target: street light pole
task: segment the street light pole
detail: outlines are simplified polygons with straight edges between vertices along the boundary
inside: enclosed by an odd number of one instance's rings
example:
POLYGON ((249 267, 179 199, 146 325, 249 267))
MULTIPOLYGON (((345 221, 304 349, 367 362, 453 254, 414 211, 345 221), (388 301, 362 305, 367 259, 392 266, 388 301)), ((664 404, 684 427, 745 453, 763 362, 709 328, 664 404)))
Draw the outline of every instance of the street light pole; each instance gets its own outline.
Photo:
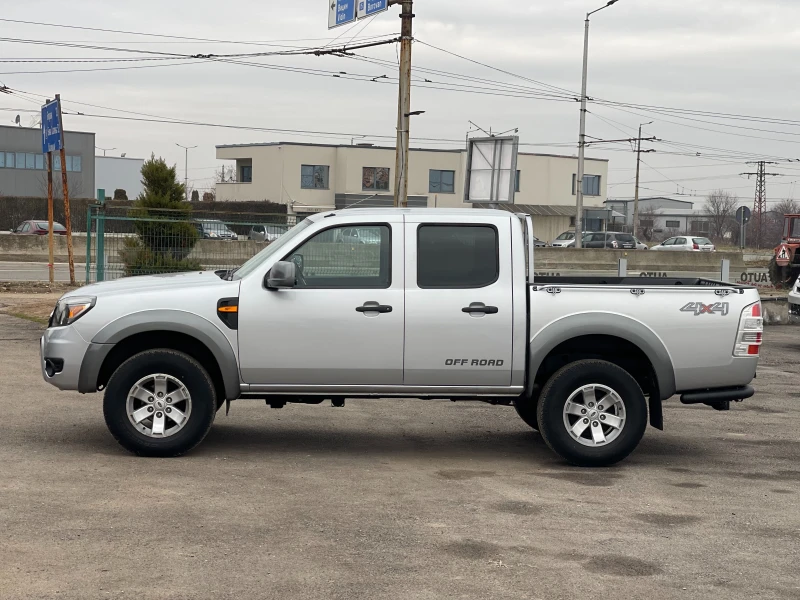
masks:
POLYGON ((583 182, 585 174, 586 119, 587 103, 588 61, 590 16, 614 4, 619 0, 609 0, 606 5, 594 11, 587 13, 585 21, 585 30, 581 97, 580 124, 578 159, 578 172, 576 178, 576 195, 575 248, 582 248, 583 226, 583 182))
POLYGON ((97 147, 96 148, 103 151, 104 153, 104 157, 106 156, 106 152, 109 151, 115 150, 118 148, 112 148, 108 149, 97 147))
POLYGON ((639 223, 638 219, 639 215, 639 195, 640 173, 641 154, 642 130, 642 126, 653 124, 652 120, 651 122, 640 124, 637 141, 637 153, 636 176, 635 191, 633 225, 633 235, 637 236, 639 223))
POLYGON ((188 150, 197 148, 199 146, 193 146, 189 147, 176 143, 176 145, 180 147, 185 149, 185 187, 186 201, 189 202, 188 178, 188 150))

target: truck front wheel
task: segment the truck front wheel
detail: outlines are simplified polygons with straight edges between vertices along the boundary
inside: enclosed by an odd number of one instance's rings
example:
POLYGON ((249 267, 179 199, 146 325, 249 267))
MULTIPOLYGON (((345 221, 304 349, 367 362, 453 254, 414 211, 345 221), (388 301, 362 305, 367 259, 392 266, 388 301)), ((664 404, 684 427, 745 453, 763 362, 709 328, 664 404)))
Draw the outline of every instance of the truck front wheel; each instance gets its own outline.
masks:
POLYGON ((124 448, 139 456, 170 457, 182 455, 197 446, 205 437, 213 423, 217 407, 215 388, 206 370, 193 357, 167 348, 142 352, 125 361, 113 374, 106 389, 103 406, 106 423, 113 436, 124 448))
POLYGON ((647 423, 647 405, 642 390, 634 378, 625 370, 609 362, 598 360, 581 360, 565 366, 555 373, 544 386, 538 405, 538 417, 539 431, 549 447, 568 462, 581 467, 601 467, 613 465, 630 455, 642 439, 647 423))

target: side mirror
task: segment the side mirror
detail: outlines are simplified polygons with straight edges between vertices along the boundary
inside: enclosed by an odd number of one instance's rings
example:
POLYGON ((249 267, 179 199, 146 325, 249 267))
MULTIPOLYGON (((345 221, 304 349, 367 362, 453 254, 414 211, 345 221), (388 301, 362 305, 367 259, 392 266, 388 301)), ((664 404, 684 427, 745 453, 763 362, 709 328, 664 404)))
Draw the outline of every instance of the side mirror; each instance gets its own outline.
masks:
POLYGON ((294 288, 296 284, 296 273, 297 269, 295 263, 286 261, 278 261, 272 268, 266 276, 266 287, 270 289, 294 288))

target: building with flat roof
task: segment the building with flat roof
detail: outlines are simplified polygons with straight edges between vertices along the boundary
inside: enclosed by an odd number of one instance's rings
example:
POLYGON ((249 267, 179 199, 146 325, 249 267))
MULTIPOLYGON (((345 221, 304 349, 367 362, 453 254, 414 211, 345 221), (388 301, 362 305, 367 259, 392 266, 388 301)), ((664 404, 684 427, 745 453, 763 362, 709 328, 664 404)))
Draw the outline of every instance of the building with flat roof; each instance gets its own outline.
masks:
MULTIPOLYGON (((47 157, 42 152, 42 133, 40 128, 32 128, 0 125, 0 196, 31 197, 47 197, 47 157)), ((66 167, 71 198, 93 198, 95 186, 95 133, 85 132, 65 131, 66 167)), ((53 153, 54 165, 54 188, 57 195, 61 196, 61 162, 59 153, 53 153)))
MULTIPOLYGON (((368 144, 336 145, 277 142, 277 143, 217 145, 217 159, 236 161, 235 180, 216 183, 217 201, 270 201, 288 205, 289 213, 306 214, 356 206, 392 206, 394 193, 395 149, 368 144)), ((515 204, 541 207, 541 214, 536 220, 536 236, 549 241, 575 224, 577 157, 551 154, 519 153, 515 204)), ((464 188, 466 168, 466 151, 412 148, 409 154, 409 207, 464 207, 464 188)), ((608 160, 587 159, 584 202, 587 209, 603 211, 606 198, 608 160)))

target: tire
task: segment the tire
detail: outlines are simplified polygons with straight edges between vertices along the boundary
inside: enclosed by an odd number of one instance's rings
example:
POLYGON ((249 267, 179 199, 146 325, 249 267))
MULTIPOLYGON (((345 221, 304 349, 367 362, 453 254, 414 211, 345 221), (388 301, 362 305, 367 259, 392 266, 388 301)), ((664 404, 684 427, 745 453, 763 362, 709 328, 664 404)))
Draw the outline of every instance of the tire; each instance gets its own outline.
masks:
POLYGON ((517 413, 522 420, 535 431, 539 431, 538 416, 537 417, 538 403, 538 398, 521 397, 514 401, 514 407, 517 413))
POLYGON ((537 413, 540 433, 547 444, 554 452, 572 464, 581 467, 603 467, 612 465, 624 459, 633 452, 641 440, 647 425, 647 405, 643 392, 634 378, 625 370, 609 362, 598 360, 581 360, 565 366, 555 373, 545 385, 539 400, 537 413))
POLYGON ((103 408, 107 427, 114 437, 124 448, 137 455, 151 457, 176 457, 190 451, 204 439, 213 423, 217 407, 217 401, 213 382, 203 366, 188 355, 167 348, 141 352, 126 361, 112 375, 105 392, 103 408))

